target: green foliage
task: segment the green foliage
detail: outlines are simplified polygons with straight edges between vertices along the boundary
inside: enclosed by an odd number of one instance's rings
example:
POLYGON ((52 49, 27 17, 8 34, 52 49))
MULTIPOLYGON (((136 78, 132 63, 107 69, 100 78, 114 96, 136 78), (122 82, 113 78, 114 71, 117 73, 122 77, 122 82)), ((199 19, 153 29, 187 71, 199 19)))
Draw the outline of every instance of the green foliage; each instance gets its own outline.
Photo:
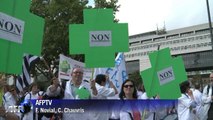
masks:
POLYGON ((137 71, 133 72, 133 73, 129 75, 129 79, 133 80, 136 85, 137 88, 138 86, 138 85, 142 84, 142 79, 140 75, 139 71, 137 71))
MULTIPOLYGON (((52 60, 53 61, 59 57, 59 54, 63 54, 67 56, 69 56, 69 47, 68 28, 69 24, 79 24, 83 23, 83 9, 86 8, 92 8, 91 6, 87 6, 88 1, 86 0, 36 0, 32 0, 31 12, 45 18, 45 30, 43 44, 42 50, 42 54, 49 64, 52 60)), ((95 0, 95 8, 113 8, 114 12, 114 16, 118 10, 119 6, 116 5, 118 1, 119 0, 111 0, 110 2, 106 2, 106 0, 95 0)), ((83 55, 72 55, 71 57, 74 59, 84 62, 84 58, 83 55)), ((114 20, 117 21, 119 20, 114 20)))
MULTIPOLYGON (((114 12, 113 13, 114 17, 115 17, 116 12, 120 11, 118 10, 120 7, 120 5, 117 5, 118 1, 119 0, 109 0, 111 1, 103 0, 94 0, 95 2, 95 8, 112 8, 114 12)), ((114 22, 118 22, 119 20, 114 18, 114 22)))

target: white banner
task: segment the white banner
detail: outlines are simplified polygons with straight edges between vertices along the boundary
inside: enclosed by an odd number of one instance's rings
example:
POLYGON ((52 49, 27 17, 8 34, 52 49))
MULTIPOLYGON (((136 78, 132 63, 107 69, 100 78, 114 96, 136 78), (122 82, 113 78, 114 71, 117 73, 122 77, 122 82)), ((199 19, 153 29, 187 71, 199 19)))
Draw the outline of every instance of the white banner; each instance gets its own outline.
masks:
POLYGON ((120 94, 120 92, 122 84, 128 77, 126 70, 125 61, 123 53, 119 53, 116 58, 115 61, 115 67, 111 68, 96 68, 95 71, 94 76, 95 74, 94 78, 97 74, 108 74, 110 79, 114 84, 120 94))
POLYGON ((59 79, 64 79, 69 80, 71 79, 71 75, 72 69, 78 67, 83 69, 84 70, 83 79, 84 80, 85 80, 89 81, 92 74, 92 73, 91 69, 85 68, 85 64, 81 62, 75 60, 65 56, 61 54, 60 55, 59 71, 59 79))
MULTIPOLYGON (((122 85, 122 84, 128 77, 126 70, 125 61, 123 53, 119 53, 116 58, 115 61, 115 67, 111 68, 95 68, 94 73, 94 78, 92 79, 95 79, 96 75, 99 74, 108 74, 110 79, 114 84, 118 91, 119 93, 122 85)), ((84 78, 82 79, 89 81, 92 75, 92 69, 87 68, 84 68, 85 64, 81 62, 74 60, 61 54, 60 55, 59 73, 59 79, 63 79, 70 80, 71 78, 71 72, 74 67, 78 67, 83 68, 84 72, 84 78)), ((118 96, 114 97, 111 98, 117 98, 118 96)))

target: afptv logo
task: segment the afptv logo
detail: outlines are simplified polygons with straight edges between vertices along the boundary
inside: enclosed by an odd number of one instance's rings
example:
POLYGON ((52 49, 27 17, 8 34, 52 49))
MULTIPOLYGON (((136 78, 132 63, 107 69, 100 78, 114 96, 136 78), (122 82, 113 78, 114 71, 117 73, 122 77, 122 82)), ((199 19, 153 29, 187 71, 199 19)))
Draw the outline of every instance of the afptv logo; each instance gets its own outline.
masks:
POLYGON ((8 40, 14 42, 18 43, 22 43, 23 36, 24 30, 24 21, 18 19, 10 16, 1 12, 0 13, 0 38, 8 40))

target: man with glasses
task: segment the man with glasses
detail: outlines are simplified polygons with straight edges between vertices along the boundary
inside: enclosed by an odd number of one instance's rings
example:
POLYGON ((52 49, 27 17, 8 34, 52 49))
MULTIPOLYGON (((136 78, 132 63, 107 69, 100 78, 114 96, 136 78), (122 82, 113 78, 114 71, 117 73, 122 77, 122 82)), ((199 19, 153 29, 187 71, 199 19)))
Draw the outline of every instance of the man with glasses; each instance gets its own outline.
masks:
POLYGON ((204 87, 203 92, 202 100, 204 104, 203 109, 204 107, 203 114, 203 115, 205 119, 203 120, 211 119, 210 117, 209 119, 211 113, 209 112, 212 111, 213 111, 212 98, 213 100, 213 93, 212 89, 213 85, 213 73, 211 73, 209 77, 210 77, 209 80, 209 84, 204 87))
MULTIPOLYGON (((86 89, 90 94, 89 98, 93 98, 92 97, 97 95, 97 90, 95 86, 95 81, 93 80, 90 81, 90 85, 88 82, 83 81, 83 69, 81 68, 73 68, 71 75, 72 78, 67 82, 66 81, 64 92, 64 99, 80 99, 79 95, 76 92, 80 89, 86 89)), ((88 120, 91 119, 87 116, 90 115, 85 112, 85 111, 82 113, 75 113, 63 114, 63 120, 88 120)))

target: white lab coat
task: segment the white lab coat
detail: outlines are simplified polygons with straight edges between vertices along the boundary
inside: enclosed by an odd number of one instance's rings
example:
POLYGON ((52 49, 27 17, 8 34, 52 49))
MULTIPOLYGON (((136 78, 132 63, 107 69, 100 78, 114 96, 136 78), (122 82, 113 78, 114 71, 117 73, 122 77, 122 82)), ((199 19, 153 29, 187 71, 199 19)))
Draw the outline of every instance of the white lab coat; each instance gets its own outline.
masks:
MULTIPOLYGON (((89 111, 84 111, 83 113, 79 112, 80 113, 64 113, 63 116, 62 120, 90 120, 90 116, 89 111)), ((64 98, 62 99, 80 99, 78 95, 75 96, 75 98, 72 94, 71 82, 69 80, 68 82, 67 80, 65 89, 64 94, 64 98)), ((90 93, 91 97, 95 97, 92 95, 92 89, 91 91, 89 83, 82 81, 82 82, 79 88, 85 87, 83 88, 86 88, 89 92, 90 90, 90 93)), ((67 106, 70 107, 72 106, 67 106)))
POLYGON ((115 96, 115 90, 112 88, 108 88, 104 86, 102 86, 96 83, 96 88, 98 92, 98 95, 93 98, 96 99, 107 99, 107 97, 111 97, 115 96))
POLYGON ((203 90, 202 100, 204 105, 203 108, 203 114, 202 112, 203 116, 204 119, 202 120, 207 120, 208 116, 208 112, 212 101, 211 97, 212 95, 212 88, 210 85, 209 90, 208 94, 207 91, 208 85, 206 85, 203 90))
MULTIPOLYGON (((145 114, 145 120, 153 120, 154 118, 154 112, 153 108, 148 108, 147 109, 146 108, 144 112, 143 110, 143 114, 145 114)), ((150 98, 148 97, 146 92, 144 92, 140 97, 139 95, 139 99, 144 99, 145 100, 152 99, 154 98, 150 98)), ((151 105, 149 106, 151 107, 151 105)))
POLYGON ((10 92, 6 92, 3 96, 3 105, 6 111, 7 110, 8 110, 9 105, 13 104, 15 104, 8 101, 10 101, 9 98, 11 95, 11 93, 10 92))
POLYGON ((130 116, 130 113, 133 117, 133 115, 132 111, 129 111, 125 110, 127 111, 121 110, 120 113, 120 120, 132 120, 130 116))
MULTIPOLYGON (((129 102, 125 102, 120 111, 120 120, 133 120, 133 108, 132 107, 134 106, 130 105, 130 103, 129 102)), ((140 108, 138 108, 138 112, 139 110, 141 117, 142 115, 140 111, 140 108)), ((135 105, 135 107, 139 106, 140 105, 135 105)))
MULTIPOLYGON (((94 99, 107 99, 107 97, 110 97, 115 96, 115 90, 112 88, 108 88, 104 86, 102 86, 96 83, 96 88, 98 92, 97 96, 94 97, 94 99)), ((111 115, 110 105, 108 108, 108 112, 107 110, 99 111, 94 111, 90 113, 91 118, 94 120, 108 120, 111 115)))
POLYGON ((201 120, 205 119, 203 117, 203 106, 202 97, 202 93, 198 90, 196 89, 192 89, 193 94, 195 102, 196 102, 196 109, 195 107, 196 112, 196 116, 201 120))
MULTIPOLYGON (((17 105, 16 102, 15 98, 14 97, 10 92, 6 92, 4 95, 4 97, 3 101, 4 107, 6 111, 10 111, 9 108, 10 110, 9 106, 12 106, 17 105)), ((21 114, 17 112, 18 113, 14 113, 20 118, 21 118, 21 114)))
MULTIPOLYGON (((40 92, 35 94, 34 96, 32 93, 33 92, 30 92, 26 95, 24 99, 27 100, 34 100, 38 99, 39 95, 45 94, 43 93, 45 92, 41 91, 40 92)), ((33 120, 33 110, 31 110, 31 111, 25 114, 24 113, 23 120, 33 120)), ((42 120, 47 120, 48 118, 47 119, 44 115, 42 118, 42 120)), ((35 116, 36 118, 34 119, 37 119, 37 115, 35 116)))
POLYGON ((178 119, 181 120, 194 120, 194 114, 192 113, 192 109, 196 107, 196 104, 194 100, 190 99, 187 95, 183 94, 180 95, 182 96, 178 98, 178 106, 177 110, 178 114, 178 119))

